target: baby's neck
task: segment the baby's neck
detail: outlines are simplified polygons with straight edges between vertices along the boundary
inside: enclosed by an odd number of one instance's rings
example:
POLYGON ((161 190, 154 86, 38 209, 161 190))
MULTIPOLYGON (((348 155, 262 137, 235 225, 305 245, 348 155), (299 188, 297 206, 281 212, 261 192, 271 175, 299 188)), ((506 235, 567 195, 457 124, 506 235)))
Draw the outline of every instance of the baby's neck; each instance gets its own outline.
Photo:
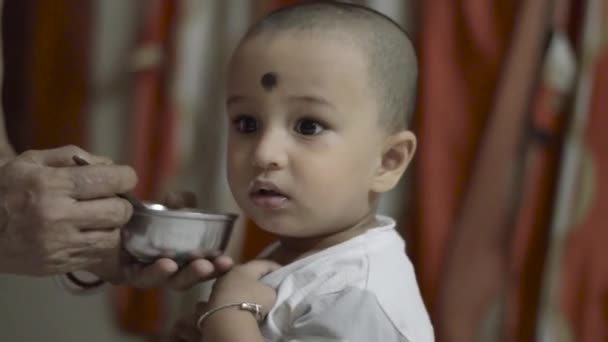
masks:
POLYGON ((305 238, 300 238, 280 237, 280 245, 268 258, 282 265, 285 265, 302 258, 343 242, 362 234, 377 224, 374 211, 364 217, 355 224, 330 234, 321 236, 305 238))

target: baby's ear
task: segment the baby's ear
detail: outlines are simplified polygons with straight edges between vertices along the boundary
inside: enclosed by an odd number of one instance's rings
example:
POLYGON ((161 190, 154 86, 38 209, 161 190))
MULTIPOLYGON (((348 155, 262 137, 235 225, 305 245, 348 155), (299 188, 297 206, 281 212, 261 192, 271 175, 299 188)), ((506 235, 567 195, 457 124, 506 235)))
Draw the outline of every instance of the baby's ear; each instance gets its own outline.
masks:
POLYGON ((401 131, 390 136, 386 139, 381 158, 381 162, 372 185, 372 191, 378 193, 386 192, 394 188, 407 168, 415 152, 417 143, 416 136, 410 131, 401 131))

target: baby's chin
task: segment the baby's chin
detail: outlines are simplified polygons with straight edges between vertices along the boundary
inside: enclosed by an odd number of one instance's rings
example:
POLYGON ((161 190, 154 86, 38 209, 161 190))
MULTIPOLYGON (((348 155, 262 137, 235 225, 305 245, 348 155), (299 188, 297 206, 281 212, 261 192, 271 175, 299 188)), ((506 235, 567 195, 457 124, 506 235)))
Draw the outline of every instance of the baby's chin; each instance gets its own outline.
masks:
POLYGON ((252 218, 252 220, 256 225, 257 227, 266 232, 278 236, 285 236, 288 232, 291 224, 288 225, 280 219, 265 217, 258 217, 262 215, 257 215, 253 214, 252 216, 247 216, 252 218))
POLYGON ((306 238, 311 236, 310 232, 307 232, 306 223, 286 217, 270 217, 256 214, 249 216, 258 228, 279 238, 306 238))

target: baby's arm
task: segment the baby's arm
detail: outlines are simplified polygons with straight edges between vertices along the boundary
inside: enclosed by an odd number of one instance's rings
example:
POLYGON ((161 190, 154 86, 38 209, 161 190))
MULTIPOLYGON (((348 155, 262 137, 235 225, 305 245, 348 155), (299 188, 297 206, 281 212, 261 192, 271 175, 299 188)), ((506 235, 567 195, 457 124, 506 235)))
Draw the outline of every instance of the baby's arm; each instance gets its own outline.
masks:
POLYGON ((200 316, 206 311, 208 307, 206 303, 200 303, 196 305, 205 304, 201 309, 197 309, 197 313, 188 315, 177 321, 171 334, 170 341, 175 342, 190 342, 213 341, 264 341, 257 326, 257 322, 250 313, 243 311, 241 315, 236 315, 240 312, 232 313, 228 310, 224 313, 217 312, 217 315, 213 315, 204 320, 204 337, 197 326, 197 322, 200 316))
POLYGON ((240 341, 255 342, 263 342, 264 340, 258 327, 257 321, 255 317, 252 313, 241 310, 236 307, 230 307, 219 311, 206 319, 202 327, 202 341, 225 341, 236 342, 240 341))
POLYGON ((246 341, 265 341, 258 327, 258 318, 265 315, 272 307, 276 300, 276 291, 258 281, 261 277, 281 266, 273 262, 264 260, 255 260, 248 263, 234 267, 231 271, 218 279, 214 285, 210 299, 198 323, 202 336, 202 340, 218 342, 227 341, 231 342, 246 341), (255 315, 254 305, 261 305, 260 315, 255 315), (244 307, 240 305, 244 303, 244 307))
POLYGON ((213 341, 265 341, 260 333, 255 320, 242 316, 237 317, 234 315, 222 315, 218 313, 218 315, 205 320, 204 329, 204 335, 201 335, 196 323, 199 315, 183 317, 175 325, 171 334, 170 341, 175 342, 190 342, 213 341))

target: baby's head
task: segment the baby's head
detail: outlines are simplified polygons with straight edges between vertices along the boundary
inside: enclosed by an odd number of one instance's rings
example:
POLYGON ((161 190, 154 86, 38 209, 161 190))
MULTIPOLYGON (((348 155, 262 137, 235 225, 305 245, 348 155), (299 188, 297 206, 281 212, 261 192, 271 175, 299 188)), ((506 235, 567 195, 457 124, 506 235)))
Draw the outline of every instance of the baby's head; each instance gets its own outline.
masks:
POLYGON ((361 7, 347 4, 320 2, 296 5, 272 13, 250 29, 237 48, 231 60, 227 86, 227 110, 231 124, 228 140, 228 174, 230 186, 237 202, 248 216, 264 229, 285 237, 314 237, 330 235, 357 225, 373 216, 380 194, 393 188, 405 170, 415 150, 416 138, 406 127, 414 107, 417 72, 416 58, 411 41, 398 25, 382 15, 361 7))

